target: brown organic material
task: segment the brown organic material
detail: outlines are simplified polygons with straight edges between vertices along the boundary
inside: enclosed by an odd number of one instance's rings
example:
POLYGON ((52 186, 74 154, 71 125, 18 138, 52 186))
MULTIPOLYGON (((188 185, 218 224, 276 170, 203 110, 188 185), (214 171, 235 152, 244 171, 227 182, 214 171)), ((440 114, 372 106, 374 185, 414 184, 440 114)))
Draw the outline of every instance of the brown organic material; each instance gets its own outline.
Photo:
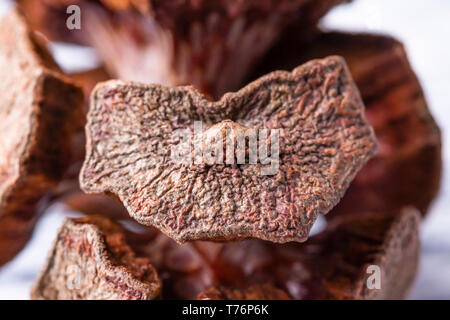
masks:
MULTIPOLYGON (((97 83, 109 80, 111 77, 107 72, 103 66, 94 69, 90 69, 83 71, 72 73, 69 75, 72 80, 83 89, 84 94, 87 99, 86 103, 86 107, 87 107, 89 103, 88 98, 93 90, 97 83)), ((85 109, 87 113, 87 108, 85 109)))
POLYGON ((83 111, 84 115, 82 127, 73 135, 72 150, 72 157, 71 166, 66 175, 64 180, 59 186, 55 193, 54 199, 63 202, 69 209, 81 212, 88 215, 104 215, 115 220, 128 217, 127 211, 120 202, 103 195, 87 195, 80 190, 78 178, 81 167, 85 157, 86 142, 84 129, 89 103, 89 98, 92 91, 97 83, 108 80, 111 78, 103 67, 86 70, 75 73, 69 75, 72 80, 84 90, 85 102, 83 111))
POLYGON ((48 260, 31 293, 32 299, 112 299, 139 300, 154 299, 159 296, 161 288, 161 282, 149 259, 137 257, 133 251, 126 242, 121 228, 104 218, 98 217, 90 217, 79 219, 67 220, 59 231, 57 238, 48 260))
POLYGON ((289 296, 282 290, 278 289, 271 285, 267 284, 265 285, 256 285, 244 290, 233 289, 221 287, 217 288, 211 288, 199 294, 198 299, 203 300, 288 300, 289 296))
POLYGON ((110 197, 102 195, 88 195, 80 191, 81 192, 74 192, 66 196, 59 199, 65 205, 70 209, 77 212, 80 212, 87 215, 100 215, 108 217, 114 220, 130 219, 127 211, 120 202, 110 197))
MULTIPOLYGON (((84 128, 86 120, 86 115, 88 110, 90 94, 97 83, 111 79, 111 78, 102 66, 97 68, 73 73, 69 75, 76 85, 80 86, 83 90, 85 101, 81 126, 73 136, 72 139, 72 157, 71 166, 65 178, 67 184, 71 182, 71 186, 77 192, 79 192, 78 179, 79 172, 83 161, 85 157, 85 146, 86 142, 84 128)), ((68 184, 63 187, 67 189, 68 184)))
POLYGON ((372 211, 397 211, 405 205, 414 205, 425 215, 439 189, 442 163, 441 154, 441 138, 440 131, 428 109, 422 89, 408 61, 403 45, 398 41, 389 37, 365 34, 349 34, 332 32, 322 34, 308 46, 308 51, 303 46, 297 47, 293 39, 286 39, 271 53, 266 58, 261 65, 259 74, 279 69, 287 69, 312 58, 319 58, 334 54, 342 55, 346 60, 366 106, 367 119, 373 125, 380 144, 380 151, 358 174, 343 199, 328 217, 335 217, 338 212, 344 214, 372 211))
POLYGON ((0 23, 0 90, 0 111, 1 127, 0 132, 2 144, 0 162, 1 177, 0 192, 0 266, 8 261, 23 248, 31 234, 45 195, 59 183, 70 163, 70 141, 72 134, 81 122, 81 105, 83 100, 82 91, 62 75, 47 51, 41 39, 36 37, 27 27, 20 13, 15 10, 5 16, 0 23))
MULTIPOLYGON (((258 240, 249 240, 233 243, 195 242, 181 246, 162 234, 156 235, 150 231, 148 235, 136 235, 123 230, 119 239, 125 239, 137 255, 148 257, 159 273, 163 282, 163 298, 204 299, 231 299, 235 298, 256 299, 270 298, 319 299, 399 299, 404 297, 414 278, 417 268, 420 247, 418 233, 420 215, 415 209, 406 208, 396 214, 381 215, 378 213, 339 217, 327 226, 326 230, 310 239, 307 243, 276 244, 258 240), (369 289, 366 282, 372 274, 367 267, 375 265, 379 267, 381 278, 381 289, 369 289)), ((69 251, 64 241, 65 230, 77 231, 78 238, 87 239, 93 228, 89 219, 66 222, 56 241, 55 248, 65 248, 65 250, 52 251, 48 265, 44 269, 35 286, 33 297, 54 298, 73 296, 72 292, 59 280, 66 272, 67 261, 83 261, 84 251, 69 251), (68 252, 69 259, 54 260, 55 252, 68 252), (50 275, 58 281, 49 281, 50 275), (54 292, 43 296, 42 292, 54 292)), ((89 293, 100 297, 111 291, 103 287, 96 288, 91 286, 89 293)), ((81 269, 86 278, 96 278, 95 269, 81 269)), ((84 293, 78 298, 87 298, 84 293)))
POLYGON ((172 297, 190 299, 212 286, 224 286, 242 290, 261 284, 272 283, 275 288, 282 289, 293 299, 399 299, 404 298, 416 274, 420 249, 418 231, 420 213, 413 209, 408 208, 394 214, 364 213, 359 216, 338 217, 321 233, 312 237, 305 243, 275 244, 258 240, 249 240, 233 243, 212 243, 202 242, 187 246, 176 245, 162 235, 142 247, 147 249, 147 254, 157 260, 155 266, 161 273, 168 274, 164 283, 164 297, 172 297), (381 289, 369 289, 366 284, 371 273, 367 271, 370 265, 379 266, 381 274, 381 289))
MULTIPOLYGON (((84 192, 114 194, 122 201, 132 217, 142 224, 155 226, 178 241, 201 240, 227 240, 253 237, 277 242, 304 241, 318 214, 326 214, 341 198, 356 173, 376 151, 375 137, 364 116, 364 108, 343 60, 337 56, 321 60, 312 61, 289 72, 274 72, 250 84, 238 92, 227 94, 219 102, 209 102, 191 87, 168 88, 158 85, 147 85, 115 81, 102 84, 94 91, 86 129, 87 135, 87 156, 79 178, 84 192), (233 157, 231 164, 184 161, 180 163, 173 160, 173 148, 179 145, 180 137, 174 134, 175 129, 188 129, 191 134, 196 119, 202 121, 207 129, 199 140, 208 146, 211 138, 221 139, 229 131, 231 137, 238 137, 244 130, 277 129, 279 133, 279 159, 273 160, 278 169, 265 176, 266 164, 237 164, 233 157)), ((197 147, 187 143, 189 156, 197 147)), ((259 140, 260 152, 265 145, 259 140)))
POLYGON ((226 0, 184 1, 151 0, 137 1, 74 0, 69 3, 80 5, 83 15, 81 30, 68 30, 65 25, 68 16, 65 12, 68 2, 64 0, 19 0, 18 2, 26 9, 29 19, 35 27, 55 39, 78 42, 94 47, 105 62, 108 69, 115 77, 125 80, 159 83, 172 86, 190 84, 214 97, 219 97, 226 92, 236 90, 241 86, 243 79, 254 64, 273 44, 285 28, 294 25, 296 30, 302 30, 302 36, 307 38, 318 21, 329 9, 346 0, 226 0))

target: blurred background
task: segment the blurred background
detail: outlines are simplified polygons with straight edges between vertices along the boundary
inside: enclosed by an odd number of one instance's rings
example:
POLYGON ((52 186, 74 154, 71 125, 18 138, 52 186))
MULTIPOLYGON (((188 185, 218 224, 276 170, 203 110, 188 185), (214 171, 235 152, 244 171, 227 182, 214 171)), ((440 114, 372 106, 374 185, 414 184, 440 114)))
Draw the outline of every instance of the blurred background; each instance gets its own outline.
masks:
MULTIPOLYGON (((404 42, 412 65, 422 84, 432 113, 441 128, 443 137, 443 152, 444 168, 440 195, 435 201, 429 214, 421 226, 422 254, 418 275, 408 298, 413 299, 450 299, 450 206, 450 177, 446 169, 450 163, 450 147, 447 143, 450 137, 450 20, 450 0, 355 0, 352 4, 342 5, 332 10, 321 22, 322 28, 346 31, 365 31, 391 35, 404 42)), ((0 270, 0 299, 28 299, 31 286, 42 266, 60 225, 67 215, 76 215, 60 205, 53 205, 47 212, 38 224, 32 239, 27 246, 15 259, 0 270)), ((90 49, 66 45, 51 45, 56 59, 66 72, 89 69, 97 65, 98 59, 90 49)), ((12 5, 10 0, 0 0, 0 18, 12 5)), ((321 228, 318 222, 316 230, 321 228)))

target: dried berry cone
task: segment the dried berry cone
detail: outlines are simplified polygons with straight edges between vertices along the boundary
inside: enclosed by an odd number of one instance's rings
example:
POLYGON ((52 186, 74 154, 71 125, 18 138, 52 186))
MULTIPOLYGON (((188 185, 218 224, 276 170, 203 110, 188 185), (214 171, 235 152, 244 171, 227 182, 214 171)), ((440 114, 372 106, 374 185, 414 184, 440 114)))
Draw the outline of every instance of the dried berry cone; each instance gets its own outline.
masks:
MULTIPOLYGON (((88 193, 114 194, 122 201, 132 217, 142 224, 155 226, 174 239, 181 242, 193 240, 229 240, 247 238, 258 238, 275 242, 304 241, 318 214, 325 214, 334 207, 341 198, 356 173, 376 151, 376 143, 373 131, 364 116, 364 107, 343 60, 337 56, 321 60, 312 61, 289 72, 275 72, 261 78, 235 93, 229 93, 216 103, 208 101, 191 87, 168 88, 160 85, 147 85, 117 81, 107 82, 98 86, 93 94, 86 128, 87 140, 87 156, 80 175, 81 188, 88 193), (222 142, 224 135, 233 140, 234 153, 249 152, 249 147, 239 148, 235 140, 246 132, 264 129, 279 130, 279 157, 267 166, 261 162, 240 164, 234 159, 218 162, 194 158, 198 145, 211 146, 210 140, 222 142), (173 130, 187 129, 190 136, 197 120, 203 121, 206 130, 200 138, 183 144, 173 130), (187 147, 189 159, 174 160, 174 147, 187 147)), ((259 151, 268 146, 259 140, 259 151)), ((215 151, 224 155, 229 151, 221 149, 215 151)))
MULTIPOLYGON (((320 234, 313 237, 306 243, 275 244, 259 240, 249 240, 233 243, 197 242, 181 245, 162 234, 156 235, 152 231, 142 234, 134 234, 126 230, 118 231, 113 234, 123 241, 120 247, 132 247, 137 256, 148 257, 157 270, 163 282, 163 298, 204 299, 260 299, 269 298, 289 299, 398 299, 404 297, 415 276, 420 248, 418 234, 420 215, 415 209, 405 208, 400 213, 382 215, 378 213, 338 217, 320 234), (367 281, 371 275, 368 271, 368 266, 379 266, 381 289, 368 288, 367 281)), ((59 261, 45 267, 35 286, 33 297, 46 298, 72 297, 73 293, 65 284, 67 280, 67 261, 85 261, 85 250, 68 250, 67 239, 74 239, 74 235, 86 240, 94 227, 91 218, 66 223, 56 241, 55 248, 65 248, 58 253, 68 252, 69 258, 56 260, 55 249, 51 253, 49 261, 59 261), (68 237, 62 237, 63 230, 72 230, 68 237)), ((91 285, 91 290, 80 293, 76 298, 87 298, 86 293, 100 297, 111 293, 110 287, 95 287, 91 285)), ((82 265, 82 273, 88 279, 99 277, 97 272, 82 265)), ((128 287, 118 287, 113 292, 119 295, 128 287)))
POLYGON ((12 259, 23 247, 29 239, 38 215, 41 200, 59 183, 68 167, 71 158, 70 141, 72 134, 81 122, 81 110, 83 99, 81 89, 77 87, 67 78, 63 76, 47 51, 41 39, 36 37, 28 28, 20 12, 13 10, 0 21, 0 87, 0 122, 2 138, 2 156, 0 162, 1 175, 0 196, 0 266, 12 259))
POLYGON ((198 299, 203 300, 290 300, 289 296, 282 290, 276 288, 272 285, 268 284, 262 285, 255 285, 245 290, 232 289, 223 287, 213 288, 206 290, 198 295, 198 299))
MULTIPOLYGON (((440 131, 428 109, 422 89, 408 61, 404 47, 400 42, 390 37, 366 34, 349 34, 332 32, 320 34, 307 48, 295 46, 292 39, 280 43, 278 49, 269 54, 261 65, 258 75, 278 69, 286 69, 313 58, 318 58, 337 53, 345 58, 365 104, 367 118, 374 127, 380 146, 380 151, 358 174, 343 199, 332 212, 346 214, 353 212, 357 214, 363 211, 396 211, 407 204, 417 207, 425 216, 432 201, 438 193, 440 182, 442 162, 441 155, 441 136, 440 131)), ((329 217, 337 216, 331 213, 329 217)))
POLYGON ((48 260, 32 290, 31 295, 32 299, 107 299, 142 300, 159 298, 161 288, 161 282, 149 259, 138 257, 126 242, 121 227, 100 216, 93 216, 79 219, 66 220, 59 232, 53 248, 50 253, 48 260))
POLYGON ((308 37, 316 23, 329 9, 346 0, 246 0, 169 1, 163 0, 133 1, 82 0, 70 1, 81 6, 83 17, 81 30, 68 30, 65 26, 67 16, 65 12, 68 0, 50 0, 42 1, 22 0, 18 1, 27 11, 29 17, 36 29, 45 31, 50 37, 84 43, 96 48, 109 70, 115 77, 125 80, 160 83, 172 86, 190 83, 203 92, 218 97, 229 91, 237 90, 253 65, 272 45, 285 28, 294 25, 297 33, 308 37))

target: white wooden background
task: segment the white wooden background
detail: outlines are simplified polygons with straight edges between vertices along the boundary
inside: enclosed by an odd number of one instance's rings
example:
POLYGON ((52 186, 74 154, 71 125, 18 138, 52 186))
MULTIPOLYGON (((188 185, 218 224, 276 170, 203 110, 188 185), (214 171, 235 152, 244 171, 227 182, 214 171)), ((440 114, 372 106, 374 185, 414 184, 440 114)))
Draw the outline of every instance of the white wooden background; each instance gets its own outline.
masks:
MULTIPOLYGON (((418 276, 409 296, 410 299, 450 299, 450 177, 446 169, 450 161, 450 147, 446 144, 450 139, 450 56, 450 0, 356 0, 354 3, 338 7, 325 17, 322 23, 325 28, 353 31, 369 31, 390 34, 400 39, 406 44, 411 62, 423 85, 432 111, 442 129, 444 141, 444 151, 443 155, 445 164, 440 197, 435 202, 430 214, 423 224, 421 229, 422 247, 422 258, 418 276)), ((0 299, 28 299, 30 287, 43 264, 48 251, 55 236, 57 228, 61 225, 64 216, 59 212, 65 208, 54 205, 39 223, 32 239, 26 248, 10 263, 0 270, 0 299)), ((68 46, 57 46, 52 49, 58 61, 67 71, 88 68, 96 64, 96 57, 90 50, 75 48, 68 46)), ((0 0, 0 16, 4 14, 11 5, 10 0, 0 0)))

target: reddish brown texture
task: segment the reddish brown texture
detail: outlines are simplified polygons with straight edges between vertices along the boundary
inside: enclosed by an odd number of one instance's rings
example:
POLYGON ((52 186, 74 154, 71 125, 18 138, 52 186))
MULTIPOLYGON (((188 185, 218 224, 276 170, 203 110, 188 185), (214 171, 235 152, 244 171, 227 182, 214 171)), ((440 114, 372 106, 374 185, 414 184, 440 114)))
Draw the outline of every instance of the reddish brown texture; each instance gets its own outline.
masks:
POLYGON ((69 74, 70 78, 78 85, 83 89, 84 94, 86 98, 86 114, 89 103, 89 98, 94 87, 100 82, 106 81, 111 79, 111 77, 108 73, 103 66, 99 66, 99 67, 69 74))
MULTIPOLYGON (((116 195, 124 204, 132 217, 142 224, 155 226, 171 237, 181 242, 192 240, 227 240, 247 238, 259 238, 276 242, 305 241, 318 214, 326 214, 341 198, 356 173, 376 151, 376 139, 364 116, 364 107, 343 60, 336 56, 321 60, 312 61, 289 72, 273 72, 248 85, 236 93, 229 93, 216 103, 208 101, 191 87, 168 88, 163 86, 112 81, 99 85, 93 93, 86 129, 87 139, 87 156, 80 175, 81 188, 88 193, 103 193, 116 195), (239 135, 238 129, 278 129, 280 137, 278 169, 270 175, 264 175, 266 164, 235 164, 174 162, 171 155, 172 149, 180 143, 180 138, 174 134, 174 129, 188 129, 191 134, 195 120, 201 120, 206 130, 199 142, 207 143, 211 137, 217 137, 229 129, 232 134, 239 135)), ((191 156, 195 147, 189 144, 191 156)))
POLYGON ((129 219, 129 216, 127 211, 120 202, 110 197, 102 195, 89 195, 81 191, 77 192, 72 192, 66 196, 60 198, 57 200, 63 203, 71 210, 76 212, 80 212, 87 215, 100 215, 108 217, 114 220, 129 219))
MULTIPOLYGON (((123 229, 114 231, 113 236, 122 240, 120 247, 132 248, 136 256, 147 257, 158 271, 163 284, 163 298, 168 299, 225 299, 241 298, 246 299, 280 298, 309 299, 399 299, 404 297, 414 278, 417 268, 420 247, 418 233, 420 216, 416 209, 406 208, 395 214, 364 214, 360 216, 337 217, 321 234, 312 237, 307 243, 274 244, 260 240, 249 240, 232 243, 197 242, 181 245, 162 234, 155 234, 152 229, 139 235, 123 229), (366 272, 369 265, 377 265, 381 272, 381 289, 367 289, 366 282, 371 273, 366 272)), ((73 251, 68 247, 66 239, 75 239, 74 235, 81 239, 91 239, 93 223, 91 219, 66 222, 58 235, 55 245, 58 251, 52 250, 47 264, 36 283, 33 298, 66 298, 74 295, 60 279, 67 273, 67 263, 86 259, 85 249, 73 251), (68 258, 55 260, 56 252, 67 254, 68 258), (50 274, 55 281, 48 281, 50 274)), ((101 297, 109 293, 111 289, 90 285, 89 290, 79 294, 77 298, 87 298, 87 292, 92 296, 101 297)), ((97 273, 79 264, 87 279, 95 278, 97 273)), ((120 296, 123 288, 112 291, 120 296)))
POLYGON ((271 285, 267 284, 263 285, 256 285, 244 290, 233 289, 222 287, 216 287, 208 289, 198 295, 198 300, 289 300, 289 296, 282 290, 278 289, 271 285))
POLYGON ((317 22, 329 9, 346 0, 267 0, 231 1, 227 0, 201 1, 170 1, 160 0, 148 1, 130 0, 126 1, 88 0, 67 1, 63 0, 47 0, 43 1, 21 0, 19 3, 24 7, 33 26, 53 39, 82 43, 94 47, 105 62, 109 72, 115 77, 120 79, 163 84, 172 86, 191 84, 203 92, 217 98, 229 91, 237 90, 253 65, 273 44, 286 27, 294 28, 306 38, 312 33, 317 22), (64 24, 67 18, 65 11, 68 2, 80 5, 83 15, 81 30, 68 31, 64 24))
MULTIPOLYGON (((82 88, 84 94, 85 100, 83 111, 83 116, 80 127, 72 138, 72 157, 71 166, 66 176, 67 184, 72 181, 71 186, 75 192, 79 192, 78 177, 81 166, 85 156, 85 146, 86 142, 84 128, 86 121, 86 116, 89 106, 89 98, 93 89, 97 83, 111 79, 111 78, 104 68, 101 66, 94 69, 91 69, 69 74, 74 83, 82 88)), ((68 190, 64 190, 65 194, 68 190)))
POLYGON ((63 180, 54 191, 48 203, 52 203, 58 201, 63 203, 71 210, 80 212, 89 215, 99 214, 104 215, 113 219, 122 219, 128 217, 127 211, 120 202, 103 195, 87 195, 80 190, 78 178, 81 167, 85 157, 85 145, 86 141, 84 128, 89 104, 89 97, 92 90, 98 82, 109 80, 110 77, 102 66, 94 69, 91 69, 69 74, 69 76, 75 84, 83 89, 85 100, 83 111, 84 115, 79 127, 72 136, 71 152, 72 158, 70 162, 70 166, 65 175, 63 180))
POLYGON ((59 231, 53 248, 45 265, 32 290, 31 295, 32 299, 76 299, 91 300, 103 299, 144 300, 158 298, 161 288, 161 282, 149 259, 144 257, 137 257, 131 247, 127 244, 121 227, 102 217, 95 216, 84 218, 67 220, 59 231))
MULTIPOLYGON (((436 196, 439 189, 442 163, 441 154, 441 138, 440 131, 428 109, 422 89, 408 61, 403 45, 398 41, 390 37, 366 34, 349 34, 332 32, 322 34, 306 48, 296 46, 293 39, 286 39, 262 61, 258 75, 278 69, 286 69, 313 58, 319 58, 332 54, 338 54, 345 58, 365 104, 367 118, 374 127, 380 146, 380 151, 358 174, 343 199, 332 212, 345 214, 354 213, 358 214, 362 211, 396 211, 404 205, 414 205, 425 215, 432 201, 436 196)), ((336 216, 330 213, 329 217, 336 216)))
POLYGON ((70 145, 71 136, 81 121, 81 105, 83 100, 82 91, 67 78, 63 76, 45 48, 44 42, 28 29, 21 14, 14 9, 4 17, 0 24, 0 92, 2 92, 0 99, 0 134, 2 142, 0 165, 1 176, 0 191, 0 265, 6 263, 23 248, 31 235, 34 225, 49 192, 54 189, 63 177, 70 163, 71 154, 70 145))
POLYGON ((163 297, 170 298, 192 299, 200 292, 208 291, 211 286, 223 286, 237 290, 246 290, 250 287, 262 284, 271 284, 276 288, 283 290, 293 299, 399 299, 404 298, 416 274, 420 249, 418 231, 420 214, 412 208, 406 208, 395 214, 364 213, 360 216, 337 217, 322 233, 312 237, 305 243, 276 244, 258 240, 249 240, 233 243, 218 243, 198 242, 188 245, 178 245, 163 235, 137 250, 141 250, 151 257, 160 273, 165 275, 163 297), (376 265, 380 267, 381 275, 381 289, 367 289, 366 282, 370 274, 366 271, 369 265, 376 265))
POLYGON ((89 99, 91 92, 97 83, 108 80, 111 78, 104 68, 101 66, 96 68, 73 73, 69 75, 72 80, 83 89, 85 98, 83 126, 77 132, 73 137, 71 166, 65 177, 64 181, 62 182, 55 193, 54 201, 59 201, 65 204, 70 210, 82 212, 87 215, 92 215, 97 214, 106 216, 114 220, 128 217, 127 211, 119 201, 103 195, 87 195, 80 190, 78 178, 81 167, 85 157, 86 141, 84 127, 89 104, 89 99))

